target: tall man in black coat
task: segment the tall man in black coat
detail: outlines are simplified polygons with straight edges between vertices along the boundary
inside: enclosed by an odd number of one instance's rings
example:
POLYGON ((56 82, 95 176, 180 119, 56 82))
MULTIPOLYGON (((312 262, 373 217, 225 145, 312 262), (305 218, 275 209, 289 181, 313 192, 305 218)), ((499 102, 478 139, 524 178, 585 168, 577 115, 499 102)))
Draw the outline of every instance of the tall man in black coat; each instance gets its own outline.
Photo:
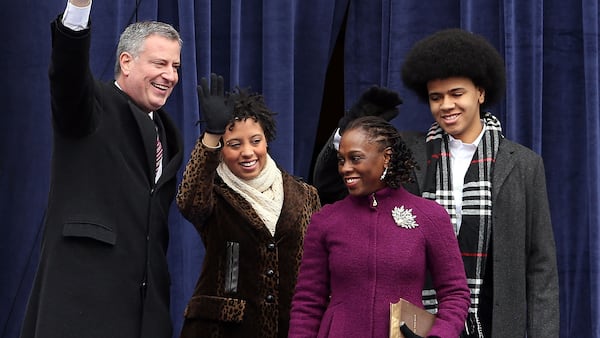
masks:
POLYGON ((93 78, 89 65, 90 30, 89 19, 91 0, 70 0, 64 13, 52 23, 52 52, 49 72, 53 128, 54 132, 50 191, 39 265, 20 337, 87 337, 145 337, 171 338, 172 331, 169 310, 169 277, 166 256, 168 240, 167 218, 176 190, 176 174, 182 162, 182 140, 176 125, 162 108, 177 82, 182 42, 177 31, 168 24, 153 22, 134 23, 120 35, 114 81, 102 83, 93 78), (162 151, 157 161, 157 148, 162 151))

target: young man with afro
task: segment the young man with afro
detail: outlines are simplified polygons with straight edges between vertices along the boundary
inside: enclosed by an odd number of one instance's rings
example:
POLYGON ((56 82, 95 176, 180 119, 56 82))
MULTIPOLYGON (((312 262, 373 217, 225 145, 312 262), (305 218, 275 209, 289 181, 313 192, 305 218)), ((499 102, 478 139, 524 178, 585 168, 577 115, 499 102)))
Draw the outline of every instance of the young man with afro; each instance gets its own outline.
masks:
MULTIPOLYGON (((429 107, 435 121, 424 138, 414 139, 411 144, 417 160, 423 170, 416 172, 416 180, 423 197, 434 200, 446 208, 451 217, 462 254, 468 282, 471 292, 471 307, 462 337, 529 337, 559 337, 559 297, 555 245, 547 195, 543 159, 535 152, 504 137, 499 120, 484 108, 501 100, 506 83, 503 59, 492 45, 483 37, 461 29, 447 29, 435 33, 417 42, 409 52, 402 67, 402 79, 406 87, 414 91, 429 107)), ((435 293, 431 290, 423 290, 425 307, 435 307, 435 293)))

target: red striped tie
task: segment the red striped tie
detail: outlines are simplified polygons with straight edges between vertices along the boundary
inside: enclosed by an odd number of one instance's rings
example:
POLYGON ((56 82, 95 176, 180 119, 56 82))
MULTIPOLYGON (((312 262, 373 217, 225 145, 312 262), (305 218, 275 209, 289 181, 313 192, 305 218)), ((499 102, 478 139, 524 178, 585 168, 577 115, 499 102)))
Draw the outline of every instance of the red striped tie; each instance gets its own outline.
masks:
POLYGON ((157 174, 162 160, 163 154, 163 150, 162 145, 160 139, 157 134, 156 153, 156 172, 157 174))

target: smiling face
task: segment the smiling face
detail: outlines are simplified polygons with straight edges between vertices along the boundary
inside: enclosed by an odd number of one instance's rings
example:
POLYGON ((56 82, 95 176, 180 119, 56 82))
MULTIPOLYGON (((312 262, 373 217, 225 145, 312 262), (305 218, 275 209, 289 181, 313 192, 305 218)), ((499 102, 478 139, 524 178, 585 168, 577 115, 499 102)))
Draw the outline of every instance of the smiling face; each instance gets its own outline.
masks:
POLYGON ((480 119, 480 106, 484 101, 484 97, 485 93, 482 88, 477 88, 470 79, 462 77, 451 77, 451 78, 431 80, 427 85, 429 96, 429 104, 433 117, 443 130, 449 134, 465 143, 472 143, 480 133, 482 129, 482 125, 480 119))
POLYGON ((344 132, 341 138, 338 155, 338 170, 343 179, 350 194, 356 196, 364 196, 372 193, 385 187, 387 185, 379 179, 391 157, 382 150, 380 145, 374 142, 370 142, 368 136, 364 130, 360 129, 351 129, 344 132))
POLYGON ((234 175, 241 179, 249 180, 257 177, 266 165, 267 157, 267 143, 262 126, 252 118, 249 118, 241 121, 235 121, 232 127, 226 128, 223 138, 224 144, 222 151, 223 160, 234 175))
POLYGON ((165 104, 178 80, 178 72, 180 65, 180 52, 181 48, 178 41, 169 39, 159 35, 150 35, 144 41, 143 46, 139 54, 135 57, 128 52, 124 52, 119 56, 121 71, 117 78, 117 82, 123 91, 128 94, 131 98, 139 107, 148 112, 157 110, 165 104))

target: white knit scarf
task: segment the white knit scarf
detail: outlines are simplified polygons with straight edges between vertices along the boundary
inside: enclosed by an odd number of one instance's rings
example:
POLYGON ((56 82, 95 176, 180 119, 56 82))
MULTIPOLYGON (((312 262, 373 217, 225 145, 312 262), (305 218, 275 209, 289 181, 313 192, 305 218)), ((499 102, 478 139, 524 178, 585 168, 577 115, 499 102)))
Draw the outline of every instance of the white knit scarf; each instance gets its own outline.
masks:
POLYGON ((221 162, 217 169, 218 174, 229 187, 246 199, 256 212, 272 235, 274 235, 277 222, 278 221, 284 199, 282 174, 271 157, 267 153, 265 166, 257 177, 249 180, 241 179, 234 174, 224 162, 221 162))

